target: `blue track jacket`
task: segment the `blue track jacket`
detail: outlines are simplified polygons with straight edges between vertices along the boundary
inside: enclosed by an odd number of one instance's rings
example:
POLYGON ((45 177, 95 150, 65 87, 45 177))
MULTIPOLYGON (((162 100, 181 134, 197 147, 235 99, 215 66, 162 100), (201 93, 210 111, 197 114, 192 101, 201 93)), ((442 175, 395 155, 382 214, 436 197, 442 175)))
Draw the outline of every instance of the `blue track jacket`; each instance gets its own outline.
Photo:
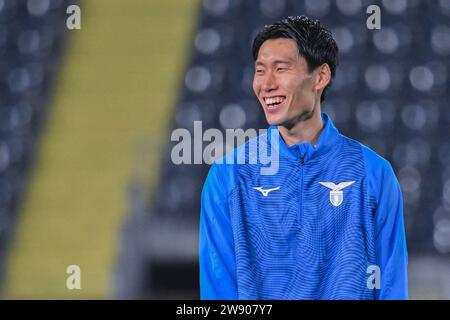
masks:
POLYGON ((306 142, 287 147, 275 126, 269 127, 267 133, 254 138, 258 148, 274 152, 274 141, 278 141, 278 171, 274 174, 262 174, 261 168, 268 164, 249 162, 238 164, 236 158, 244 155, 251 159, 250 141, 242 145, 211 166, 202 193, 199 241, 200 287, 200 299, 408 299, 407 261, 408 257, 404 229, 402 195, 398 182, 391 166, 386 160, 364 145, 340 134, 328 116, 322 113, 324 126, 316 146, 306 142))

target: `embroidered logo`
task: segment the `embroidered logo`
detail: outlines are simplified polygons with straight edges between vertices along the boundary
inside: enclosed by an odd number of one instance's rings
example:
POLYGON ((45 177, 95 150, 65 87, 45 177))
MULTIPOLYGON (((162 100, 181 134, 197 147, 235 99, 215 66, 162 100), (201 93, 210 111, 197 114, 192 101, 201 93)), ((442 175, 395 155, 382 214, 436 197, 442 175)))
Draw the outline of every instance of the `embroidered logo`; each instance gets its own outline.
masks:
POLYGON ((261 187, 256 187, 252 188, 255 189, 261 192, 264 197, 267 197, 270 191, 271 192, 277 190, 281 189, 279 188, 281 187, 277 187, 269 189, 263 189, 262 185, 261 187))
POLYGON ((342 189, 343 189, 353 184, 356 181, 351 181, 347 182, 342 182, 338 184, 337 185, 331 182, 318 182, 322 185, 330 189, 331 189, 329 197, 331 205, 336 206, 336 207, 342 204, 343 200, 343 193, 342 189))

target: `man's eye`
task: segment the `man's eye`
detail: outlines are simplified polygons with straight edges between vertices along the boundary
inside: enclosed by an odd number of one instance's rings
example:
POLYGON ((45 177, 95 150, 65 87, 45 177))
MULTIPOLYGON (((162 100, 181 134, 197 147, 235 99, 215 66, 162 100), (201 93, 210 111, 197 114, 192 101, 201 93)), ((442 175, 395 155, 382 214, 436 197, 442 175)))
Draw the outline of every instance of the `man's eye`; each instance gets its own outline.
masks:
POLYGON ((261 69, 257 69, 256 72, 258 74, 262 74, 263 72, 263 70, 261 69))
POLYGON ((287 70, 287 68, 283 68, 281 67, 276 69, 278 70, 276 71, 283 71, 287 70))

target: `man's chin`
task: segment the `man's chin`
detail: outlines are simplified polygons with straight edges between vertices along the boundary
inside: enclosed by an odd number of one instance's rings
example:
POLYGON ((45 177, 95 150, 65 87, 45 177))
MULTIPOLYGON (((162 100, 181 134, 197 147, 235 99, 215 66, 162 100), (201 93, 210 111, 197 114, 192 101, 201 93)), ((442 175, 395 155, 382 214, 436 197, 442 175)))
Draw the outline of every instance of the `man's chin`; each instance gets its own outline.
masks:
POLYGON ((295 117, 290 117, 287 115, 282 116, 281 114, 280 116, 272 115, 266 116, 266 120, 270 127, 271 126, 282 126, 287 128, 288 129, 292 128, 294 126, 299 122, 305 121, 310 119, 313 117, 314 111, 305 111, 299 115, 295 117))
POLYGON ((270 121, 266 119, 269 126, 278 126, 281 124, 277 121, 270 121))
POLYGON ((270 117, 271 118, 266 117, 266 120, 269 126, 284 126, 282 125, 286 123, 285 119, 280 118, 270 117))

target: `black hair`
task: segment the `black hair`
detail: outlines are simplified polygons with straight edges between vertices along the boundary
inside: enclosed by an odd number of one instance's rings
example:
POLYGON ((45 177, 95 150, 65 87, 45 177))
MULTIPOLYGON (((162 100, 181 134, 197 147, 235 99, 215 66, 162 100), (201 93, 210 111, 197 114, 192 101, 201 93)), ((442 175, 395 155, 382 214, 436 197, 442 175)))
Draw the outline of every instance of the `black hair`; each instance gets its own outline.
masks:
MULTIPOLYGON (((271 25, 267 25, 255 36, 252 47, 253 60, 256 61, 261 46, 266 40, 282 38, 292 39, 296 42, 300 55, 306 60, 308 67, 308 71, 311 72, 320 65, 327 63, 331 71, 331 78, 335 76, 336 69, 339 61, 338 52, 338 47, 329 30, 322 26, 320 22, 303 15, 299 16, 290 16, 271 25)), ((331 84, 331 79, 330 82, 324 89, 321 96, 321 102, 324 100, 326 91, 331 84)))

